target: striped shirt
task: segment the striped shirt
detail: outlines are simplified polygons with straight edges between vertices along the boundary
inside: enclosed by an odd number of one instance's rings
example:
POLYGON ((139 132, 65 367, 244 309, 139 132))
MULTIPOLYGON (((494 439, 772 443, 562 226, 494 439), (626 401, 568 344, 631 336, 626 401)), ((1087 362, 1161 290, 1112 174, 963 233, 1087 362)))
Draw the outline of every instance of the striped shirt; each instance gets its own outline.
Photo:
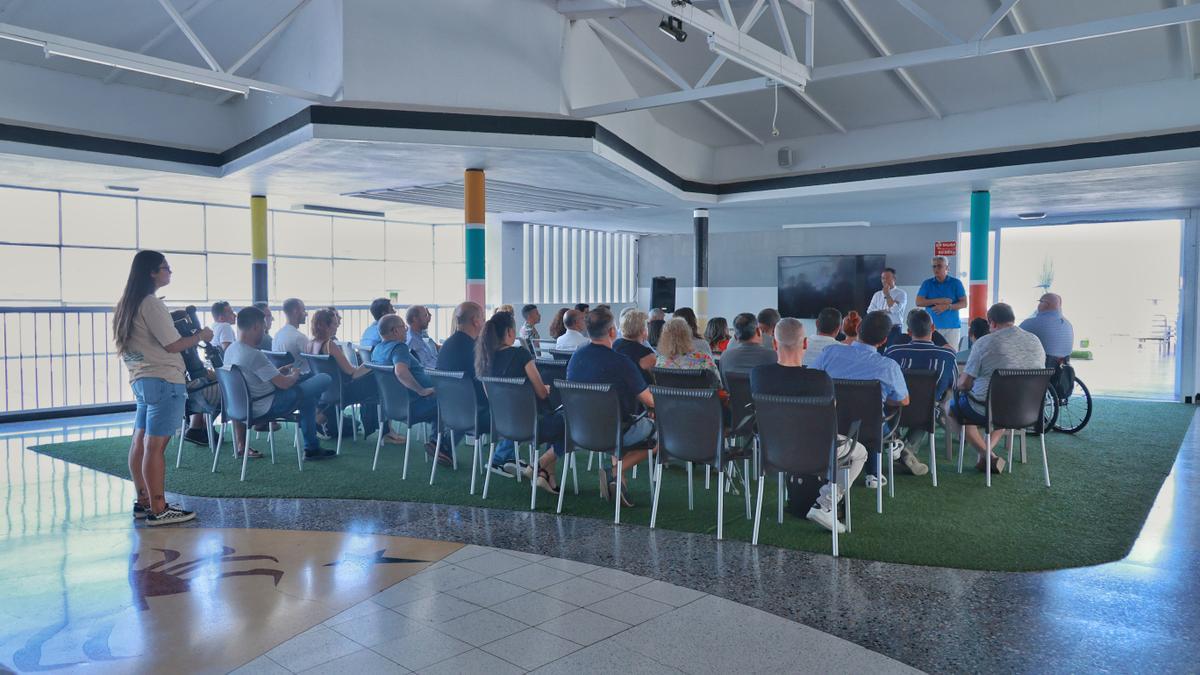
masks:
POLYGON ((957 376, 957 366, 954 352, 942 347, 938 347, 932 341, 914 341, 887 348, 884 354, 899 364, 902 369, 925 370, 933 370, 940 374, 936 387, 935 398, 940 401, 945 393, 953 384, 957 376))
POLYGON ((1036 335, 1041 342, 1047 355, 1060 358, 1069 356, 1073 350, 1074 340, 1073 328, 1070 322, 1063 317, 1060 310, 1051 310, 1038 313, 1020 324, 1020 328, 1036 335))

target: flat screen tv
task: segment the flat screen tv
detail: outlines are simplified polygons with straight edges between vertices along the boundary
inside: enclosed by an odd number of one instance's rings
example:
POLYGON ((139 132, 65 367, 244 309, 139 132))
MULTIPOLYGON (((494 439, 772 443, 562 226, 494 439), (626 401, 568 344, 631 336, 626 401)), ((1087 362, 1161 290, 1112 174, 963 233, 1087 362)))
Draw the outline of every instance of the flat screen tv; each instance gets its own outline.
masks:
POLYGON ((824 307, 834 307, 844 314, 851 310, 864 314, 874 293, 882 288, 880 274, 886 265, 886 255, 841 255, 837 256, 778 256, 778 308, 782 316, 813 319, 824 307))

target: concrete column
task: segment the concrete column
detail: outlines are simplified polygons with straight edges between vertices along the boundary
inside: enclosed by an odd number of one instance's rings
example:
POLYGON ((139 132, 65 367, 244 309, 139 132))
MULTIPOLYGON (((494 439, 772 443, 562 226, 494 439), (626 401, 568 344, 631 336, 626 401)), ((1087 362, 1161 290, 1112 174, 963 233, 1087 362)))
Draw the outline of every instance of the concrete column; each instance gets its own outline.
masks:
POLYGON ((466 298, 482 306, 486 306, 485 219, 486 206, 485 199, 485 177, 483 169, 467 169, 464 174, 465 256, 466 284, 466 298))
POLYGON ((253 195, 250 201, 252 257, 252 298, 254 302, 268 302, 268 248, 267 225, 267 198, 263 195, 253 195))
POLYGON ((707 320, 708 278, 709 213, 707 209, 695 209, 693 213, 694 241, 693 247, 694 259, 693 308, 696 314, 699 328, 703 330, 707 320))
POLYGON ((969 284, 969 318, 986 317, 988 306, 987 286, 989 261, 988 249, 990 224, 990 193, 986 191, 973 191, 971 197, 970 230, 971 234, 969 284))

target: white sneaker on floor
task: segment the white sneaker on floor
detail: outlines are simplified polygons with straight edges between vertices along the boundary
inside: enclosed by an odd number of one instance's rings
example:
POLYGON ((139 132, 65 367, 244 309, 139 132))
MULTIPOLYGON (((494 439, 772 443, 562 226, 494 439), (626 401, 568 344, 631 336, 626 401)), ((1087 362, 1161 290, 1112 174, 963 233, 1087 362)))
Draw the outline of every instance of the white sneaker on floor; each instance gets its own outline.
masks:
POLYGON ((808 519, 820 525, 831 532, 836 525, 838 534, 845 533, 845 526, 839 521, 837 521, 832 511, 814 507, 806 514, 808 519))
POLYGON ((509 460, 503 465, 503 469, 506 474, 511 477, 515 477, 519 470, 522 476, 527 479, 531 479, 533 475, 533 468, 527 462, 520 460, 509 460))
POLYGON ((883 486, 887 486, 887 477, 883 476, 877 477, 873 475, 867 475, 865 481, 867 489, 876 489, 880 486, 876 481, 881 481, 883 486))

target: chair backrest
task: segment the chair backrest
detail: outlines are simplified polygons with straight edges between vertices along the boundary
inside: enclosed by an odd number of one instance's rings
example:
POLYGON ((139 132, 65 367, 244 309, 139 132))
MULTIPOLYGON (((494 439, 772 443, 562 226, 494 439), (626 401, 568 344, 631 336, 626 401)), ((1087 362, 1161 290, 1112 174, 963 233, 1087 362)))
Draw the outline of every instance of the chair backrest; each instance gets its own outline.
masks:
POLYGON ((449 371, 427 370, 426 374, 431 378, 436 394, 439 423, 444 428, 455 432, 477 434, 484 430, 477 429, 478 406, 473 381, 461 371, 449 371))
POLYGON ((478 377, 488 396, 491 415, 492 428, 498 437, 517 442, 532 442, 537 432, 538 409, 537 396, 527 378, 478 377))
POLYGON ((574 354, 574 350, 566 350, 551 349, 547 350, 555 361, 569 361, 574 354))
POLYGON ((1054 369, 999 369, 994 372, 989 382, 987 405, 993 428, 1018 429, 1033 427, 1040 431, 1043 420, 1044 397, 1054 373, 1054 369))
POLYGON ((517 337, 518 341, 523 348, 536 358, 538 355, 538 351, 534 342, 530 339, 517 337))
POLYGON ((383 419, 404 422, 408 420, 409 400, 409 389, 396 377, 393 365, 366 363, 367 367, 372 371, 372 376, 376 383, 383 415, 383 419))
POLYGON ((666 387, 687 389, 691 388, 704 389, 711 388, 719 384, 714 381, 711 371, 703 369, 686 369, 654 367, 651 371, 655 384, 666 387))
POLYGON ((762 455, 762 472, 768 471, 816 475, 825 475, 835 462, 839 415, 833 397, 791 397, 755 393, 753 397, 762 455))
POLYGON ((372 364, 371 358, 373 349, 372 347, 366 347, 359 345, 356 350, 360 364, 372 364))
POLYGON ((348 341, 342 344, 343 350, 350 364, 356 367, 369 361, 361 360, 358 352, 358 348, 355 343, 348 341))
POLYGON ((267 357, 271 364, 278 368, 294 363, 295 359, 290 352, 263 351, 262 353, 267 357))
MULTIPOLYGON (((552 383, 559 379, 566 380, 566 376, 567 362, 539 359, 534 362, 544 383, 552 383)), ((563 404, 559 395, 556 387, 551 386, 549 401, 552 409, 556 409, 563 404)))
POLYGON ((339 403, 343 400, 342 387, 342 372, 332 355, 318 355, 302 353, 301 357, 309 364, 310 372, 319 373, 324 373, 330 376, 332 382, 321 397, 321 402, 330 403, 339 403))
POLYGON ((752 434, 754 412, 749 373, 741 371, 729 371, 724 374, 731 407, 731 415, 730 432, 741 435, 752 434))
POLYGON ((251 399, 248 387, 240 368, 235 365, 229 365, 215 370, 222 395, 226 418, 246 421, 250 419, 250 403, 251 399))
POLYGON ((564 404, 568 450, 573 450, 576 445, 588 450, 620 455, 621 449, 621 409, 617 393, 612 384, 581 383, 555 380, 552 389, 558 391, 564 404))
POLYGON ((859 441, 870 451, 879 451, 882 446, 883 407, 881 383, 877 380, 850 380, 834 379, 834 388, 836 403, 838 432, 848 436, 852 424, 857 421, 861 423, 859 441))
POLYGON ((910 403, 902 408, 898 425, 905 428, 922 430, 933 433, 936 416, 935 411, 938 402, 935 398, 937 385, 941 376, 939 372, 934 370, 902 369, 903 374, 909 394, 910 403))
POLYGON ((659 445, 658 461, 663 462, 671 458, 720 466, 724 435, 722 406, 717 389, 678 388, 657 386, 651 386, 650 390, 654 398, 659 445))

